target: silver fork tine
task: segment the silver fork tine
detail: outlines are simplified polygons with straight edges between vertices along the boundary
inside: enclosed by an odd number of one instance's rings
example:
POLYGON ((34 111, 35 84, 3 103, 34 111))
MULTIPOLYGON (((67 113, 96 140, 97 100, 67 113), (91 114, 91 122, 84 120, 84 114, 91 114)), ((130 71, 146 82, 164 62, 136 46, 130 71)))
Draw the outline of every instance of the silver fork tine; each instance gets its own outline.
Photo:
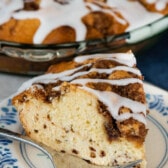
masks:
POLYGON ((137 165, 138 164, 143 160, 140 159, 138 160, 136 160, 125 164, 120 166, 102 166, 102 168, 132 168, 132 167, 137 165))
POLYGON ((122 166, 118 166, 117 168, 133 168, 131 167, 135 166, 141 162, 143 160, 139 159, 141 160, 137 160, 129 163, 122 166))
MULTIPOLYGON (((39 144, 35 142, 28 137, 24 135, 14 132, 11 131, 3 128, 0 128, 0 136, 2 136, 15 140, 28 144, 40 150, 46 154, 49 158, 51 161, 54 168, 56 168, 56 166, 53 160, 53 158, 50 152, 49 151, 48 147, 44 145, 42 146, 39 144)), ((122 166, 108 167, 104 166, 106 167, 102 166, 105 168, 130 168, 140 163, 143 160, 137 160, 123 165, 122 166)), ((100 167, 102 167, 101 165, 100 167)))

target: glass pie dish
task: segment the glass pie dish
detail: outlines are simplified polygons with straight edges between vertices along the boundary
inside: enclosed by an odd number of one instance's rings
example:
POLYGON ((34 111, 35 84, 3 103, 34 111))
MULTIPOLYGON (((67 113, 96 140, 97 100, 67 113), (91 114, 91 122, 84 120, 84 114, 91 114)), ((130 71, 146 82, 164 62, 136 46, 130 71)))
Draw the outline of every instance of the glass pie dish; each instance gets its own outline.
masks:
POLYGON ((0 41, 0 71, 3 72, 15 73, 17 74, 34 75, 44 73, 51 64, 55 64, 57 62, 69 60, 76 56, 83 54, 97 53, 106 52, 116 52, 132 50, 134 53, 138 52, 143 49, 150 46, 154 43, 160 39, 160 37, 167 33, 168 27, 168 15, 167 15, 153 22, 140 27, 130 31, 117 35, 108 36, 104 38, 100 39, 87 40, 83 41, 69 43, 59 44, 50 44, 46 45, 40 44, 26 44, 16 43, 5 41, 0 41))

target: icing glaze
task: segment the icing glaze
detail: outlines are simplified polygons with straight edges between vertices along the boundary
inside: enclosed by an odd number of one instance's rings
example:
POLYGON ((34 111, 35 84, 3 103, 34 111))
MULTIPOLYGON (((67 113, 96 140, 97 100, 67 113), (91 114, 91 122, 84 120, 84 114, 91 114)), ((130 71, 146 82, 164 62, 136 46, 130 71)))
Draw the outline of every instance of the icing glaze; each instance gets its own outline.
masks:
MULTIPOLYGON (((131 53, 127 53, 128 59, 129 60, 133 62, 131 63, 129 67, 128 65, 118 66, 106 69, 105 67, 104 69, 96 68, 92 67, 93 63, 84 64, 72 69, 63 71, 63 72, 52 74, 47 74, 36 77, 24 83, 23 84, 19 89, 17 94, 27 89, 31 88, 32 93, 35 90, 34 87, 38 87, 38 89, 44 89, 41 87, 39 87, 40 83, 44 84, 55 83, 58 81, 64 81, 68 82, 72 84, 81 84, 77 87, 91 93, 94 95, 102 102, 107 106, 109 111, 113 117, 117 120, 122 121, 131 117, 145 124, 146 124, 146 118, 145 120, 146 112, 146 105, 140 102, 135 101, 130 99, 131 98, 123 97, 110 91, 102 91, 93 89, 88 87, 86 83, 107 83, 111 85, 124 86, 135 83, 138 83, 143 84, 141 79, 135 78, 113 79, 100 79, 82 78, 82 76, 90 73, 91 72, 103 73, 110 74, 116 71, 120 70, 128 72, 130 72, 139 76, 141 76, 141 72, 137 69, 133 67, 131 67, 131 65, 133 66, 135 62, 133 58, 134 55, 130 52, 131 53), (129 113, 119 114, 119 110, 122 106, 129 108, 132 112, 133 113, 129 113), (85 66, 89 68, 89 70, 84 70, 85 66)), ((91 59, 110 59, 115 57, 117 62, 119 63, 124 54, 120 53, 116 54, 97 54, 90 56, 91 55, 77 57, 73 60, 77 63, 81 63, 84 61, 91 59)), ((52 88, 53 91, 59 91, 60 89, 60 85, 57 86, 52 88)))
POLYGON ((155 7, 157 10, 161 10, 160 11, 165 9, 167 4, 168 4, 168 0, 146 0, 147 3, 151 4, 155 3, 155 7))
MULTIPOLYGON (((14 19, 27 19, 36 18, 40 20, 41 24, 36 33, 34 37, 34 43, 40 43, 43 41, 47 34, 49 34, 54 28, 65 25, 69 25, 71 27, 75 28, 76 32, 76 40, 79 41, 85 39, 86 29, 81 19, 84 16, 89 13, 88 7, 87 9, 85 5, 86 5, 84 1, 80 0, 75 0, 71 1, 66 5, 62 5, 51 0, 45 1, 47 0, 41 0, 40 9, 41 10, 33 11, 21 11, 13 14, 14 19), (77 9, 77 13, 72 11, 74 8, 77 9)), ((91 11, 102 10, 106 12, 107 10, 109 13, 109 10, 105 9, 101 9, 100 6, 93 4, 92 3, 90 7, 91 11), (96 8, 91 7, 94 5, 95 7, 96 8)), ((125 24, 126 22, 121 19, 110 10, 111 15, 116 16, 116 17, 118 21, 125 24)), ((88 3, 87 1, 87 5, 90 5, 89 1, 88 3)))
POLYGON ((136 60, 132 52, 128 52, 130 53, 124 53, 108 54, 104 54, 102 58, 102 54, 86 55, 84 56, 86 57, 81 56, 81 57, 79 56, 74 59, 76 63, 77 62, 79 63, 85 61, 88 59, 94 58, 94 57, 98 58, 109 59, 116 61, 120 63, 131 67, 135 65, 136 64, 136 60))
POLYGON ((13 12, 17 10, 22 9, 24 4, 23 5, 23 0, 0 0, 0 24, 2 24, 8 21, 12 16, 13 12))
POLYGON ((86 84, 91 82, 92 83, 107 83, 113 85, 123 86, 134 83, 141 83, 142 85, 142 81, 138 79, 134 78, 130 78, 126 79, 113 80, 97 79, 77 79, 72 81, 71 83, 77 84, 86 85, 86 84))
POLYGON ((146 121, 144 116, 141 114, 139 113, 143 112, 145 116, 146 114, 146 106, 143 104, 124 97, 122 97, 115 93, 104 91, 102 91, 94 90, 85 86, 81 87, 81 89, 83 89, 87 91, 92 93, 97 96, 99 100, 103 102, 107 107, 112 116, 117 120, 122 121, 130 118, 131 117, 136 117, 137 120, 145 124, 146 126, 146 121), (129 108, 133 111, 132 115, 131 113, 120 114, 120 116, 118 113, 120 108, 124 106, 129 108))
MULTIPOLYGON (((126 24, 128 21, 129 25, 126 31, 129 31, 138 28, 154 21, 162 17, 163 15, 155 13, 148 12, 139 2, 135 1, 131 2, 126 0, 108 0, 107 3, 101 2, 95 0, 89 1, 91 0, 66 0, 64 5, 53 0, 41 0, 39 6, 39 10, 32 11, 18 10, 23 8, 23 0, 0 0, 0 25, 8 21, 12 17, 19 20, 26 19, 30 19, 35 18, 40 20, 40 25, 34 36, 33 43, 41 43, 50 32, 54 29, 60 26, 64 25, 68 25, 74 28, 76 32, 76 41, 80 41, 85 39, 86 28, 80 19, 87 14, 92 11, 97 11, 101 10, 101 11, 109 13, 114 16, 116 20, 122 24, 126 24), (116 13, 117 12, 121 13, 124 19, 118 16, 116 13)), ((163 0, 158 2, 156 6, 163 6, 164 3, 161 1, 167 2, 163 0)))
POLYGON ((54 83, 58 80, 57 79, 63 76, 67 76, 75 72, 76 71, 78 71, 83 68, 87 66, 88 65, 85 65, 81 66, 77 68, 70 70, 65 71, 60 73, 52 74, 46 74, 39 76, 35 77, 24 83, 22 85, 19 89, 17 93, 17 94, 25 90, 30 87, 33 83, 46 83, 44 84, 50 83, 54 83))

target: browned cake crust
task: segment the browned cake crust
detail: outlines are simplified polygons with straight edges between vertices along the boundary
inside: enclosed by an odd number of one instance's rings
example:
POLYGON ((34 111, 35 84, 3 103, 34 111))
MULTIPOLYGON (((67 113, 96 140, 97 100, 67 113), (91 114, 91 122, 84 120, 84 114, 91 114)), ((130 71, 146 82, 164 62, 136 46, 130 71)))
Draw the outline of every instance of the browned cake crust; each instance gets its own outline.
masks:
POLYGON ((51 66, 45 75, 38 77, 27 82, 22 86, 18 94, 11 100, 19 112, 21 122, 28 136, 47 145, 57 151, 64 153, 71 154, 97 165, 109 165, 113 166, 137 159, 141 159, 144 161, 137 167, 145 168, 146 163, 145 158, 144 143, 147 132, 145 121, 146 111, 144 108, 146 103, 145 95, 141 81, 143 78, 136 67, 133 55, 130 53, 108 54, 102 54, 77 57, 74 61, 66 62, 51 66), (104 94, 112 94, 113 96, 109 97, 111 104, 108 104, 108 100, 104 94), (117 111, 117 117, 115 110, 119 103, 123 103, 117 111), (112 103, 116 103, 112 110, 110 107, 112 103), (138 114, 135 106, 139 107, 138 114), (125 82, 129 84, 120 83, 125 82), (98 97, 99 94, 103 96, 98 97), (133 103, 137 104, 132 106, 133 103), (133 117, 128 117, 130 115, 133 117))
POLYGON ((35 19, 22 20, 10 19, 10 20, 2 25, 0 25, 0 40, 11 41, 11 42, 26 43, 33 43, 33 38, 34 34, 39 26, 40 24, 39 20, 35 19))
MULTIPOLYGON (((109 14, 101 12, 94 12, 87 15, 82 18, 83 23, 86 25, 87 29, 86 39, 90 39, 99 38, 105 37, 109 35, 119 34, 125 32, 125 31, 129 24, 122 25, 121 23, 117 22, 117 20, 109 14)), ((123 16, 119 13, 116 14, 121 18, 123 18, 123 16)))

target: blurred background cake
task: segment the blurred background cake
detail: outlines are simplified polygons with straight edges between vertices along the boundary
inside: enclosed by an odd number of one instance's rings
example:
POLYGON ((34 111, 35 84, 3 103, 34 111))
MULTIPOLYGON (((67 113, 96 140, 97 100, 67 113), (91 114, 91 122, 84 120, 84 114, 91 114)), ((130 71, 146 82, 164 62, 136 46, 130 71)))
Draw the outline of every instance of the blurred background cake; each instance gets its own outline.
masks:
MULTIPOLYGON (((146 3, 149 1, 141 1, 142 5, 139 1, 117 0, 46 0, 0 0, 0 40, 10 41, 14 42, 25 43, 44 44, 67 43, 71 42, 105 37, 109 35, 120 34, 126 31, 129 31, 138 28, 155 20, 160 18, 162 15, 158 13, 152 13, 147 11, 145 7, 151 6, 151 3, 146 3)), ((167 1, 161 1, 165 8, 161 10, 164 15, 167 11, 167 1)), ((156 2, 156 10, 157 8, 159 2, 156 2)))
POLYGON ((167 22, 168 18, 166 18, 167 10, 167 0, 162 1, 124 0, 46 0, 0 0, 0 71, 14 73, 34 75, 44 73, 50 65, 63 60, 70 59, 77 55, 90 53, 111 52, 124 52, 130 49, 135 52, 137 52, 151 46, 157 42, 160 37, 167 28, 167 22))

